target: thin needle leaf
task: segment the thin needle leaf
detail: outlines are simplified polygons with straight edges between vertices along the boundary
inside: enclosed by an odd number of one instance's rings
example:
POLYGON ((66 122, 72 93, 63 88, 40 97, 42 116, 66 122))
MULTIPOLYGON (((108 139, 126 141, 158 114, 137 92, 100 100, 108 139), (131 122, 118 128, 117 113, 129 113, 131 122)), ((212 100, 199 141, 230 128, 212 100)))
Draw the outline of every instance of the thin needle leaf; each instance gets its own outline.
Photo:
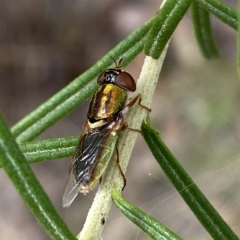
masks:
POLYGON ((191 6, 192 24, 193 22, 194 32, 200 49, 205 57, 209 59, 219 57, 219 54, 213 39, 211 28, 210 19, 209 13, 204 9, 200 7, 198 3, 194 1, 191 6))
POLYGON ((69 137, 67 138, 62 138, 50 139, 38 141, 24 143, 20 143, 19 146, 20 151, 22 152, 28 164, 30 164, 42 161, 52 160, 67 157, 72 156, 76 147, 79 137, 69 137))
POLYGON ((116 189, 113 189, 112 194, 113 199, 116 205, 123 214, 140 228, 149 236, 153 239, 158 240, 181 240, 181 238, 179 237, 174 233, 159 222, 155 219, 141 210, 122 198, 116 189))
POLYGON ((76 147, 79 137, 69 137, 67 138, 62 138, 50 139, 39 141, 29 142, 25 143, 21 143, 20 142, 19 147, 23 154, 29 164, 42 161, 57 159, 72 156, 76 147))
POLYGON ((9 130, 0 113, 0 163, 7 174, 16 188, 23 200, 35 217, 52 239, 65 240, 75 240, 75 237, 70 231, 57 212, 52 203, 45 192, 32 171, 25 159, 9 130))
POLYGON ((104 70, 113 64, 110 55, 116 59, 120 59, 124 55, 124 66, 138 55, 142 51, 145 37, 154 19, 154 17, 136 31, 120 43, 92 67, 73 81, 67 86, 52 97, 16 124, 11 130, 13 135, 18 142, 24 142, 32 140, 63 117, 69 113, 91 96, 96 89, 97 85, 94 79, 104 70))
POLYGON ((158 59, 178 24, 181 20, 185 14, 189 7, 192 1, 190 0, 169 0, 164 3, 164 4, 159 11, 153 24, 147 36, 147 38, 144 47, 144 51, 146 55, 150 56, 154 59, 158 59))
POLYGON ((212 237, 213 239, 224 240, 228 239, 235 240, 239 239, 214 208, 193 181, 167 147, 159 136, 159 132, 152 127, 151 123, 149 118, 142 124, 142 128, 141 128, 143 136, 151 151, 157 161, 163 170, 180 194, 189 207, 212 237))
POLYGON ((237 30, 237 11, 236 11, 230 7, 220 1, 216 0, 195 0, 198 4, 206 10, 211 13, 225 23, 234 29, 237 30))

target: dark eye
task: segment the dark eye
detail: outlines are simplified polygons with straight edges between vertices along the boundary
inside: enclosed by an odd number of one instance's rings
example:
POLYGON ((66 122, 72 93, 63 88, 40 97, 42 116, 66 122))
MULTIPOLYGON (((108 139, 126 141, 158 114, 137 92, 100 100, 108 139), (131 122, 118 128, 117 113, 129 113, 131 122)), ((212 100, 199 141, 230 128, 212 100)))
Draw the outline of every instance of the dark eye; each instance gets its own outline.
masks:
POLYGON ((134 92, 136 89, 136 85, 135 81, 131 75, 127 72, 123 71, 124 72, 120 72, 117 76, 115 80, 115 84, 129 91, 130 91, 134 92))
POLYGON ((97 80, 97 83, 100 84, 104 83, 104 80, 106 71, 105 71, 103 72, 102 72, 99 76, 97 80))

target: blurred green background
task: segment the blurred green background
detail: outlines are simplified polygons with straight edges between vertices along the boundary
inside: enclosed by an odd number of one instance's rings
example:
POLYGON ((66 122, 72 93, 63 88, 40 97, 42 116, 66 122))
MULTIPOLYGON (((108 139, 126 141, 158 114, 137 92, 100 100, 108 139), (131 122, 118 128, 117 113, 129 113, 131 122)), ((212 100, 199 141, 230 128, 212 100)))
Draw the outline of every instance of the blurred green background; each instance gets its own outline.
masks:
MULTIPOLYGON (((174 33, 153 100, 151 117, 156 127, 161 131, 163 139, 213 205, 236 233, 240 236, 240 178, 239 174, 240 164, 239 142, 240 138, 240 82, 237 75, 236 62, 236 32, 216 19, 212 17, 213 34, 221 54, 221 59, 209 61, 203 58, 197 46, 193 33, 189 11, 174 33)), ((0 6, 0 109, 10 127, 46 100, 93 64, 118 43, 140 26, 158 10, 161 1, 117 1, 101 0, 92 2, 86 1, 47 1, 26 0, 10 1, 2 0, 0 6)), ((177 233, 184 239, 211 239, 179 196, 154 160, 140 134, 126 174, 127 184, 122 196, 153 216, 177 233)), ((0 169, 0 239, 48 240, 49 238, 23 203, 4 172, 0 169)), ((66 209, 61 208, 62 195, 71 159, 62 159, 57 161, 52 161, 33 164, 32 168, 56 207, 72 231, 77 234, 81 229, 94 196, 94 191, 86 196, 79 195, 70 208, 66 209)), ((101 237, 105 240, 111 239, 118 240, 141 240, 149 238, 121 214, 114 206, 101 237)), ((57 123, 37 139, 41 139, 79 135, 86 117, 88 101, 75 111, 57 123)), ((137 79, 145 56, 141 53, 126 69, 137 79)), ((236 1, 225 0, 225 3, 235 8, 236 1)))

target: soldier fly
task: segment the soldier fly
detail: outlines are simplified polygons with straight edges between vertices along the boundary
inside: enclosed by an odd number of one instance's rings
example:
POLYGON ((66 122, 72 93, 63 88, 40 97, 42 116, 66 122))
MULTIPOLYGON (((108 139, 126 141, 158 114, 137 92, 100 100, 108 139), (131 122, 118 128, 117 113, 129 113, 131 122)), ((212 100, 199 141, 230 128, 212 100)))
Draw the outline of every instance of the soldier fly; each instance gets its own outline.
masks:
MULTIPOLYGON (((124 120, 124 111, 127 107, 131 107, 139 98, 139 104, 141 100, 139 93, 130 103, 126 105, 127 97, 127 91, 134 92, 136 89, 136 84, 132 76, 121 67, 122 57, 118 63, 114 60, 116 67, 107 69, 99 75, 97 82, 99 86, 92 98, 87 115, 88 120, 85 122, 84 128, 72 159, 66 184, 63 196, 63 207, 69 207, 76 197, 79 192, 86 194, 90 191, 101 177, 105 170, 108 162, 111 158, 115 149, 117 138, 117 133, 126 127, 124 120)), ((123 172, 118 164, 121 173, 124 177, 124 186, 126 182, 123 172)))

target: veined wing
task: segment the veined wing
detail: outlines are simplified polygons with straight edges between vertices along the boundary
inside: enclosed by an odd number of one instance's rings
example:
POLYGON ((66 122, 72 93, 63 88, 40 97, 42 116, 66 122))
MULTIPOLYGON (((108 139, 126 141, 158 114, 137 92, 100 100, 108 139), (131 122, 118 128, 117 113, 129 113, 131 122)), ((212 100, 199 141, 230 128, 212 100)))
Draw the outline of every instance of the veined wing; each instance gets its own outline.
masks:
POLYGON ((95 167, 92 172, 92 175, 87 187, 87 189, 92 189, 97 182, 103 174, 107 166, 110 159, 111 159, 116 148, 115 147, 117 142, 118 136, 115 131, 112 131, 108 138, 106 139, 105 144, 100 154, 99 158, 95 167))
POLYGON ((73 157, 70 168, 68 177, 64 191, 63 197, 63 201, 62 203, 63 207, 69 207, 73 201, 76 197, 80 190, 84 195, 89 191, 88 185, 95 167, 98 161, 102 151, 105 147, 105 143, 111 133, 111 129, 106 128, 108 125, 102 127, 96 128, 91 129, 85 125, 85 127, 78 144, 73 157))

